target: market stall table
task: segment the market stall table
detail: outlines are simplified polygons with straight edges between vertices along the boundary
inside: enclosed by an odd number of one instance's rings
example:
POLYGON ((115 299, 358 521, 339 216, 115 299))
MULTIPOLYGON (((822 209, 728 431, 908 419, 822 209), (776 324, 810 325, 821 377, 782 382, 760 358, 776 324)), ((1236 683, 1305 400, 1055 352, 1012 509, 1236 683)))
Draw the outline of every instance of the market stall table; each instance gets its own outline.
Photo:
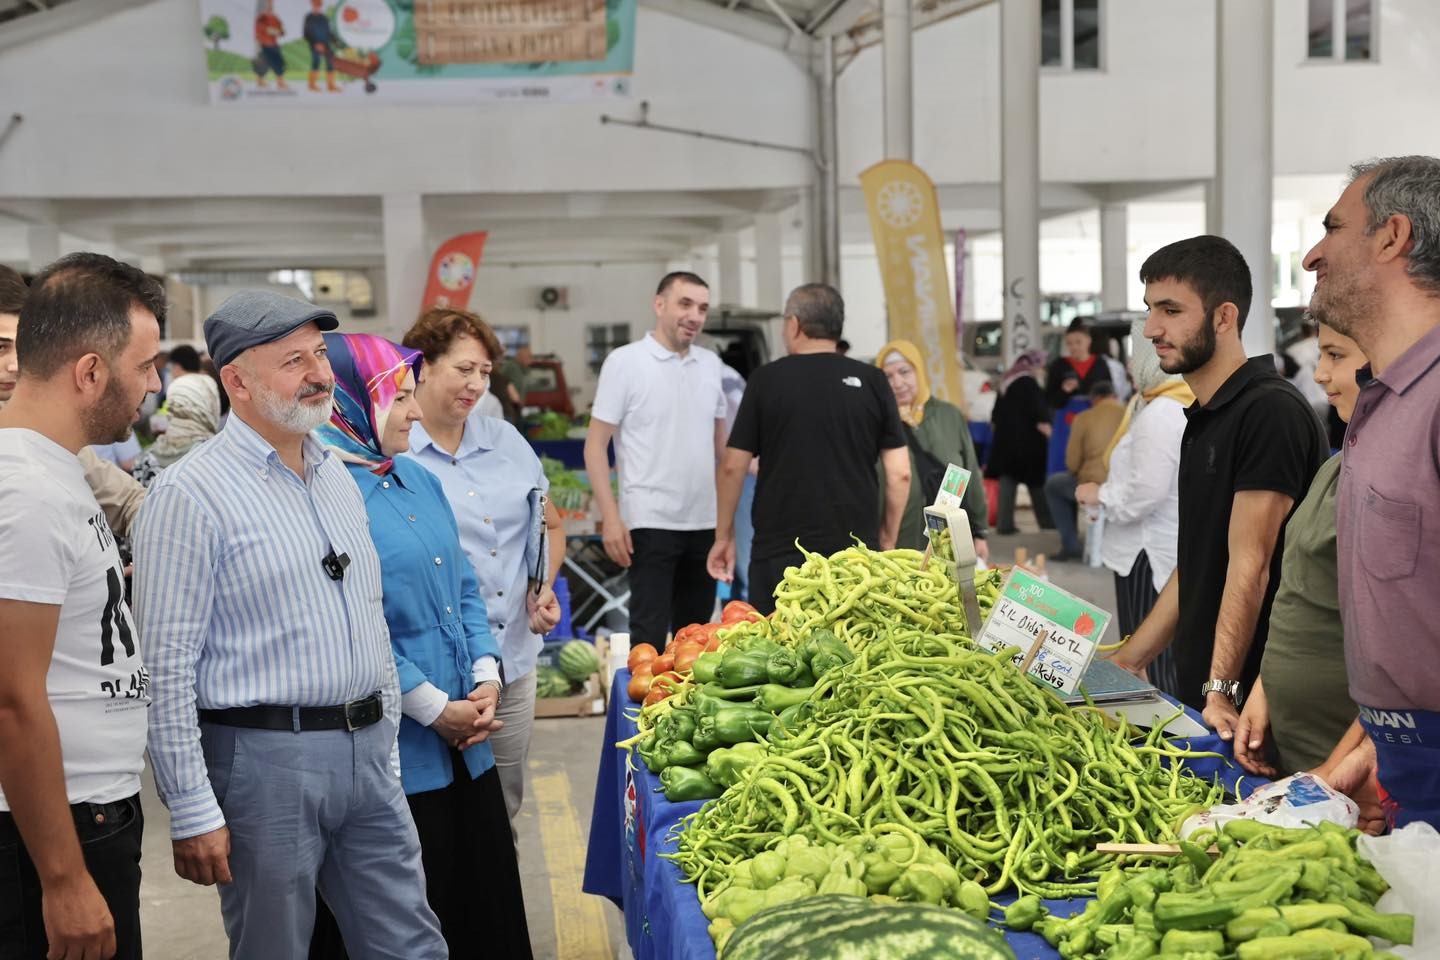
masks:
MULTIPOLYGON (((660 781, 641 762, 613 745, 637 734, 636 724, 625 712, 637 707, 623 695, 631 675, 622 669, 614 677, 592 816, 583 891, 611 899, 624 910, 627 939, 635 960, 714 960, 714 951, 693 885, 684 882, 678 866, 659 855, 677 850, 670 832, 684 816, 699 810, 703 802, 670 803, 658 790, 660 781)), ((1060 954, 1036 934, 1006 931, 1006 937, 1019 960, 1054 960, 1060 954)), ((1207 777, 1219 771, 1226 786, 1233 789, 1243 771, 1220 760, 1202 759, 1190 764, 1195 773, 1207 777)), ((1190 739, 1193 750, 1231 755, 1230 745, 1215 735, 1190 739)), ((1052 913, 1065 917, 1083 908, 1085 899, 1045 902, 1052 913)), ((1197 722, 1201 718, 1192 711, 1187 711, 1197 722)))

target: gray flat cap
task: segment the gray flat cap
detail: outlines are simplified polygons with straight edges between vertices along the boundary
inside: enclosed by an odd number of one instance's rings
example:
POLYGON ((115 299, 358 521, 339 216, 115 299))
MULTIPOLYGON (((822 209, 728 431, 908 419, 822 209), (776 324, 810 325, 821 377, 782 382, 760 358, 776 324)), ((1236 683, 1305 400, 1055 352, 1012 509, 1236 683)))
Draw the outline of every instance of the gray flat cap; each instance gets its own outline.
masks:
POLYGON ((332 311, 301 300, 266 291, 243 291, 228 297, 204 323, 204 333, 209 354, 217 369, 223 367, 249 348, 282 339, 306 323, 315 322, 322 332, 338 328, 338 319, 332 311))

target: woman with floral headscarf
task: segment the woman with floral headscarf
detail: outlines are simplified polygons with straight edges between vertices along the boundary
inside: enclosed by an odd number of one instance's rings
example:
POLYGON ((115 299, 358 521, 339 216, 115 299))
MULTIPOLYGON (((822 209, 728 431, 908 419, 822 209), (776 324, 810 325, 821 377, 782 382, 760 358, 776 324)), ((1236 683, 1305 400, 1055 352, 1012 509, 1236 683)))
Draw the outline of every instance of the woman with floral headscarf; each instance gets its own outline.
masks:
POLYGON ((922 356, 918 348, 908 340, 898 339, 886 344, 877 355, 876 364, 884 372, 896 399, 911 455, 911 489, 902 518, 897 546, 920 549, 925 545, 924 508, 931 503, 947 465, 952 463, 970 471, 973 477, 964 494, 963 503, 975 542, 977 556, 988 560, 986 537, 988 511, 979 464, 965 415, 958 406, 933 396, 922 356))
MULTIPOLYGON (((456 520, 439 481, 411 458, 397 456, 408 451, 410 427, 422 417, 413 391, 422 355, 376 336, 332 333, 324 335, 335 379, 334 412, 318 435, 348 466, 363 495, 382 569, 383 603, 402 691, 399 739, 402 781, 420 838, 429 904, 437 915, 453 958, 491 956, 529 958, 531 954, 518 866, 502 790, 488 738, 500 725, 493 717, 500 697, 499 648, 490 630, 474 571, 461 548, 456 520)), ((326 937, 317 917, 317 940, 326 937)))
POLYGON ((1018 487, 1022 482, 1027 487, 1038 524, 1043 529, 1054 528, 1044 494, 1047 447, 1051 430, 1050 411, 1038 378, 1044 371, 1047 356, 1043 350, 1033 350, 1021 355, 1005 373, 992 414, 993 440, 985 475, 999 480, 999 498, 997 508, 997 533, 1015 534, 1014 511, 1018 487))
POLYGON ((214 436, 219 428, 221 413, 220 392, 215 380, 205 374, 186 374, 175 379, 168 388, 165 409, 168 422, 166 429, 136 462, 131 474, 147 488, 160 471, 176 462, 196 446, 214 436))

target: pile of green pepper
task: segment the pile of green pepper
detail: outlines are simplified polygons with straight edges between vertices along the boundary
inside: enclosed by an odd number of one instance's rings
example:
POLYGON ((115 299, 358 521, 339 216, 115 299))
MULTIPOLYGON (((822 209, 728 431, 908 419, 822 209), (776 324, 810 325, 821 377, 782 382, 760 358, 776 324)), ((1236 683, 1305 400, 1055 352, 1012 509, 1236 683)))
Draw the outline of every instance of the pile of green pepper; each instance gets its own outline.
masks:
POLYGON ((1002 654, 981 653, 965 638, 894 624, 859 648, 855 660, 825 672, 791 724, 771 729, 768 749, 724 795, 681 823, 675 860, 703 896, 728 881, 734 864, 755 856, 787 837, 801 835, 814 844, 842 844, 850 837, 893 832, 940 852, 962 875, 992 894, 1011 888, 1055 898, 1092 895, 1108 858, 1093 851, 1096 842, 1155 842, 1173 837, 1174 825, 1191 810, 1220 801, 1224 790, 1172 761, 1195 755, 1164 740, 1162 726, 1149 735, 1090 708, 1070 709, 1050 692, 1019 674, 1002 654))
POLYGON ((659 714, 637 751, 649 769, 659 775, 663 792, 672 803, 718 797, 725 788, 738 781, 743 770, 764 755, 767 735, 773 730, 783 735, 796 724, 815 691, 814 678, 854 658, 854 654, 829 630, 814 630, 796 647, 786 647, 759 633, 738 638, 727 650, 703 654, 693 665, 694 682, 701 685, 691 690, 682 702, 659 714))
POLYGON ((1367 936, 1405 945, 1413 941, 1414 917, 1376 912, 1374 905, 1387 886, 1376 870, 1354 851, 1357 832, 1328 823, 1305 829, 1287 829, 1245 820, 1227 822, 1221 833, 1197 833, 1169 867, 1111 868, 1100 879, 1098 897, 1081 913, 1067 919, 1049 917, 1036 896, 1021 897, 1005 911, 1005 922, 1012 928, 1038 931, 1068 960, 1219 960, 1223 957, 1257 960, 1391 960, 1394 955, 1373 948, 1367 936), (1204 848, 1214 840, 1221 855, 1212 863, 1204 848))

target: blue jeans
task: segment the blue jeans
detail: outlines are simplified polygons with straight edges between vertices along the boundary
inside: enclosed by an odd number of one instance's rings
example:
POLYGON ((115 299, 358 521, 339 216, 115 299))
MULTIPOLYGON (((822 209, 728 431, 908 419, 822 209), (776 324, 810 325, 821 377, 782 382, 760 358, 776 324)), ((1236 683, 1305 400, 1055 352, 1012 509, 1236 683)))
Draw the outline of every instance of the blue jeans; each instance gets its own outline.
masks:
POLYGON ((1075 496, 1077 480, 1074 474, 1064 472, 1050 475, 1045 482, 1045 495, 1053 522, 1061 537, 1062 551, 1067 554, 1078 557, 1081 551, 1078 534, 1077 502, 1075 496))

